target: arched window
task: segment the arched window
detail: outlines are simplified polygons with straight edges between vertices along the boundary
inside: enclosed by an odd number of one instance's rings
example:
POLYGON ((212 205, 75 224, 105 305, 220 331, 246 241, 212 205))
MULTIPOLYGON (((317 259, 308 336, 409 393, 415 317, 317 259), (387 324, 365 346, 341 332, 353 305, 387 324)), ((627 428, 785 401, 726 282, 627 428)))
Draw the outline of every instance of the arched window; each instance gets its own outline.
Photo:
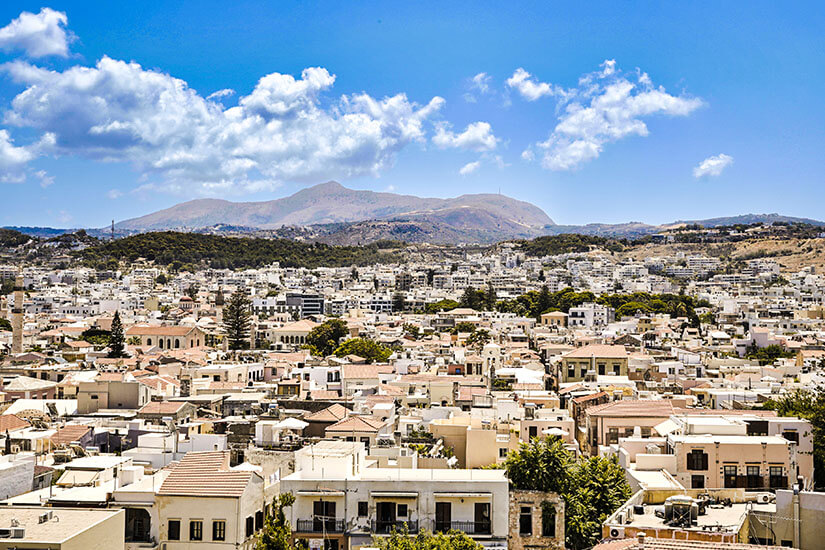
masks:
POLYGON ((147 338, 146 340, 146 344, 147 346, 151 346, 152 345, 152 341, 151 338, 147 338))
POLYGON ((180 348, 180 341, 179 339, 175 339, 175 349, 180 348))
POLYGON ((162 349, 164 348, 164 342, 162 338, 158 341, 159 348, 162 349))

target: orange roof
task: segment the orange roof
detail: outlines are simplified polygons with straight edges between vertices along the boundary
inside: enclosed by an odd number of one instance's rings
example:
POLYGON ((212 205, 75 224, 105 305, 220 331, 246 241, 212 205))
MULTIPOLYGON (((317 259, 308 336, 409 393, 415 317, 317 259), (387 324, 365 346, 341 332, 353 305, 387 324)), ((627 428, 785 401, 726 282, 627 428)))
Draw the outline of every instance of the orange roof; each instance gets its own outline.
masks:
POLYGON ((82 425, 67 425, 59 429, 58 429, 56 433, 51 436, 50 440, 56 445, 65 445, 79 440, 88 433, 92 429, 88 426, 82 425))
POLYGON ((591 345, 582 346, 562 355, 565 358, 589 358, 593 357, 606 358, 624 358, 628 356, 626 348, 620 345, 590 344, 591 345))
POLYGON ((135 325, 126 329, 126 335, 129 336, 137 335, 156 336, 186 336, 197 327, 185 326, 161 326, 139 325, 135 325))
POLYGON ((304 418, 304 420, 312 422, 337 422, 347 417, 350 411, 342 405, 336 403, 326 408, 316 412, 304 418))
POLYGON ((350 416, 326 428, 326 432, 352 432, 375 433, 384 425, 384 421, 373 417, 357 416, 350 416))
POLYGON ((148 414, 173 414, 179 412, 186 404, 186 402, 153 401, 151 401, 139 409, 137 413, 148 414))
POLYGON ((215 452, 190 452, 186 454, 179 464, 175 466, 158 491, 159 496, 215 497, 229 497, 236 498, 242 496, 254 474, 248 471, 233 471, 229 469, 229 451, 219 451, 215 452))
POLYGON ((27 421, 12 414, 0 415, 0 433, 3 434, 7 431, 12 431, 29 427, 30 423, 27 421))

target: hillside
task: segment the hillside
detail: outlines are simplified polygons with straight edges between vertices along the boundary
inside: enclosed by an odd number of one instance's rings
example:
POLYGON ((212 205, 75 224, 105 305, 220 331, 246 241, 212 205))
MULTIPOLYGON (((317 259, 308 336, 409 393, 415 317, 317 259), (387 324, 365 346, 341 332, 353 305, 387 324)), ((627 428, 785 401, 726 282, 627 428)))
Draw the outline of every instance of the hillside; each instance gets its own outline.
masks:
POLYGON ((284 226, 302 226, 322 224, 362 222, 369 220, 399 220, 423 224, 423 232, 438 235, 438 231, 428 232, 426 228, 427 224, 441 225, 456 237, 449 242, 475 240, 482 234, 485 242, 501 239, 537 235, 546 226, 554 223, 539 207, 501 195, 487 194, 464 195, 450 199, 424 198, 408 195, 348 189, 334 181, 304 189, 288 197, 264 202, 234 202, 216 199, 202 199, 185 202, 163 210, 115 224, 118 231, 197 230, 218 225, 240 226, 261 229, 275 229, 284 226))

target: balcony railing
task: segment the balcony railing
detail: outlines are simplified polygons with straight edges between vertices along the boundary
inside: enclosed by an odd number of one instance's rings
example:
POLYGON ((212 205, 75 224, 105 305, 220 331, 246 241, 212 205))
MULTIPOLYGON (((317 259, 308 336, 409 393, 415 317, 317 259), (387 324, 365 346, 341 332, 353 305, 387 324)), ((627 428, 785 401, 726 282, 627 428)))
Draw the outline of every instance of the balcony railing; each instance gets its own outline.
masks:
POLYGON ((438 532, 446 532, 451 530, 460 531, 469 535, 487 535, 491 533, 491 521, 452 521, 450 522, 435 522, 435 530, 438 532))
POLYGON ((332 519, 319 518, 315 519, 301 519, 297 520, 296 532, 309 533, 342 533, 345 527, 345 523, 343 519, 332 519))
POLYGON ((418 533, 418 521, 396 521, 372 520, 371 525, 372 532, 378 534, 389 534, 395 531, 401 533, 406 529, 409 533, 418 533))

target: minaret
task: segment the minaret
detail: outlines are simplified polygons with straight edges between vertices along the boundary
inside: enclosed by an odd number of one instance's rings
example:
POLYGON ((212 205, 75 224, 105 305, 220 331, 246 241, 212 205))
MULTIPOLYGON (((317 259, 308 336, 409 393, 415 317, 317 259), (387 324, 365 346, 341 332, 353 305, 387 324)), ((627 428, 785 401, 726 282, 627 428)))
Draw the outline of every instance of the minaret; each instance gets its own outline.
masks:
POLYGON ((12 327, 12 354, 19 354, 23 352, 23 305, 24 297, 22 273, 19 271, 13 288, 14 304, 12 311, 12 317, 11 321, 12 327))

